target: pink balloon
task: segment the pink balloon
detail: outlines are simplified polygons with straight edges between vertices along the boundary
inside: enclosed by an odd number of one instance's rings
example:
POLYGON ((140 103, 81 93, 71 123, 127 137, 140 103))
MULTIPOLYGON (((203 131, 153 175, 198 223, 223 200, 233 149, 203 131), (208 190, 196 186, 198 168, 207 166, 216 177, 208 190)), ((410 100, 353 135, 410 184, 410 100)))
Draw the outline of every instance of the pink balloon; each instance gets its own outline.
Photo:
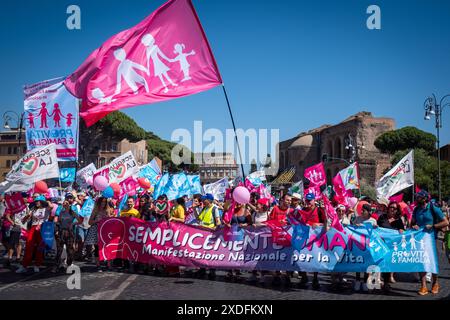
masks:
POLYGON ((94 185, 93 184, 93 179, 94 178, 90 177, 86 180, 86 183, 90 186, 94 185))
POLYGON ((108 181, 105 177, 101 176, 97 176, 94 181, 94 186, 96 190, 101 191, 105 190, 108 186, 109 186, 108 181))
POLYGON ((136 195, 136 191, 137 190, 133 189, 128 192, 128 196, 132 197, 136 195))
POLYGON ((355 197, 352 197, 347 199, 348 203, 348 207, 350 208, 354 208, 356 204, 358 201, 359 200, 355 197))
POLYGON ((249 203, 250 199, 250 193, 248 189, 244 187, 240 186, 233 191, 233 198, 236 202, 241 204, 245 204, 249 203))

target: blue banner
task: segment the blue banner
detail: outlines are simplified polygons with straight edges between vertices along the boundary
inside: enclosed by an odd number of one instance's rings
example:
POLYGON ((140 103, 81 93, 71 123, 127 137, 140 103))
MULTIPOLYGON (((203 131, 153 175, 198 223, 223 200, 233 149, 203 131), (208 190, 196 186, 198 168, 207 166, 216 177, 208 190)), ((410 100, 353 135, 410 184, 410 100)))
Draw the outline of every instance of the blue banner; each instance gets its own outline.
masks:
POLYGON ((76 173, 76 169, 74 168, 60 168, 60 178, 61 182, 63 182, 70 183, 75 181, 76 173))
POLYGON ((51 249, 53 247, 54 233, 54 223, 50 221, 47 221, 43 223, 41 227, 41 234, 42 238, 47 250, 51 249))
POLYGON ((365 227, 346 226, 343 233, 333 228, 324 233, 322 227, 313 228, 303 225, 297 225, 293 227, 292 242, 293 251, 291 261, 292 265, 299 267, 302 271, 315 272, 367 272, 368 268, 377 267, 378 272, 427 272, 438 273, 438 263, 434 233, 421 230, 409 230, 401 234, 397 231, 381 228, 372 229, 365 227))
POLYGON ((86 199, 79 213, 77 214, 82 217, 89 217, 91 214, 93 210, 95 205, 95 201, 90 197, 86 199))

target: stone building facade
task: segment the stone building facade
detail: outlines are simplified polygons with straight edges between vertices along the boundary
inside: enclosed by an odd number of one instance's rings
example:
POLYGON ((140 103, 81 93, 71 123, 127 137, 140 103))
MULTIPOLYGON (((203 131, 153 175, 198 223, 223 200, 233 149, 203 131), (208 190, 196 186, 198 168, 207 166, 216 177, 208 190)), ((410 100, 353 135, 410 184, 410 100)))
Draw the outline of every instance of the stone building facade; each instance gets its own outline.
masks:
POLYGON ((238 166, 234 157, 231 153, 194 153, 194 163, 199 164, 199 169, 200 179, 202 184, 207 184, 215 182, 227 176, 229 180, 233 180, 238 176, 239 172, 238 166))
POLYGON ((81 157, 82 161, 87 165, 92 162, 99 168, 111 162, 111 161, 129 151, 131 151, 139 165, 143 165, 148 163, 148 150, 147 145, 145 139, 132 144, 128 139, 119 140, 115 140, 110 138, 106 139, 97 146, 91 149, 94 152, 86 155, 86 159, 82 160, 82 154, 81 157))
POLYGON ((27 150, 25 136, 25 132, 23 129, 21 133, 22 136, 19 142, 19 130, 10 130, 8 131, 0 132, 0 182, 4 181, 6 175, 11 169, 14 164, 25 154, 27 150))
POLYGON ((395 122, 392 118, 375 117, 369 112, 360 112, 335 125, 325 125, 300 134, 288 140, 280 142, 279 149, 280 172, 295 167, 295 175, 291 178, 292 182, 302 180, 304 169, 322 161, 324 154, 330 159, 324 163, 328 181, 330 184, 333 177, 353 160, 359 163, 361 177, 367 183, 373 186, 382 175, 383 171, 391 165, 389 155, 381 153, 374 145, 375 139, 384 132, 395 129, 395 122))

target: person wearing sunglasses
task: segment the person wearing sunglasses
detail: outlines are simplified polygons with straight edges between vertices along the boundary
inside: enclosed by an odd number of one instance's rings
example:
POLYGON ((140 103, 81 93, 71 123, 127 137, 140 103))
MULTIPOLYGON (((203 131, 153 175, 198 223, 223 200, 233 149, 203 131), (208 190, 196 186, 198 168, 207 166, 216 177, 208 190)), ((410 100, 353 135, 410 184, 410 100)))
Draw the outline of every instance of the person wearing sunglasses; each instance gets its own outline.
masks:
MULTIPOLYGON (((378 226, 384 228, 398 230, 400 234, 404 232, 405 228, 403 221, 401 217, 401 209, 399 204, 395 202, 391 202, 388 206, 388 211, 380 216, 377 221, 378 226)), ((391 289, 390 283, 395 283, 394 274, 393 272, 386 272, 382 274, 384 283, 383 290, 388 293, 391 289)))

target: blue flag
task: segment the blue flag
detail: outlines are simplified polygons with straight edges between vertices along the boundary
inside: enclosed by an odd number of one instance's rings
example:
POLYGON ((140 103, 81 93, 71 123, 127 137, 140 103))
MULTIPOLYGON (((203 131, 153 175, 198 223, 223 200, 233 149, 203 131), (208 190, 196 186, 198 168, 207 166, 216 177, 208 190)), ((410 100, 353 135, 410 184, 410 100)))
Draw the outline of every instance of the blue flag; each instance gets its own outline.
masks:
POLYGON ((203 193, 203 189, 200 180, 200 176, 198 175, 187 175, 187 178, 190 185, 190 195, 198 194, 202 194, 203 193))
POLYGON ((76 169, 74 168, 60 168, 60 178, 61 182, 63 182, 70 183, 75 181, 76 173, 76 169))
POLYGON ((125 194, 121 201, 120 201, 117 213, 117 216, 120 216, 120 213, 125 206, 127 202, 128 198, 128 194, 125 194))
POLYGON ((191 191, 188 179, 185 173, 180 173, 171 176, 165 188, 165 192, 163 192, 167 195, 168 199, 168 200, 172 200, 183 197, 183 196, 192 194, 191 193, 191 191))
POLYGON ((165 173, 161 178, 162 179, 159 179, 154 188, 154 194, 153 192, 154 199, 156 199, 161 195, 165 193, 166 185, 168 184, 169 180, 169 173, 165 173))
POLYGON ((151 163, 140 168, 140 170, 138 176, 140 178, 147 178, 153 186, 157 186, 156 185, 158 181, 161 177, 161 173, 160 172, 155 170, 154 166, 151 165, 151 163))

